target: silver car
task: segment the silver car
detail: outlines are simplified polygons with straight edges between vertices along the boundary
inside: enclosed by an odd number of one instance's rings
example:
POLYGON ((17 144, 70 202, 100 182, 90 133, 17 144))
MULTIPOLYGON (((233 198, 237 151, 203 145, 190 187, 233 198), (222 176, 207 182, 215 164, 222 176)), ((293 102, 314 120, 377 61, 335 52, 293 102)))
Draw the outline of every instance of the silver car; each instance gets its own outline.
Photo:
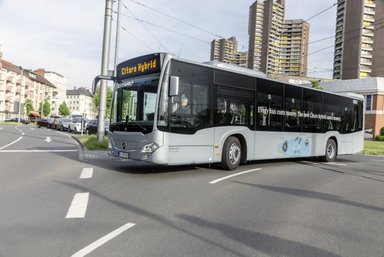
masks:
POLYGON ((80 117, 74 117, 69 124, 69 128, 68 129, 69 132, 81 133, 83 130, 83 133, 88 123, 88 120, 84 118, 80 117))

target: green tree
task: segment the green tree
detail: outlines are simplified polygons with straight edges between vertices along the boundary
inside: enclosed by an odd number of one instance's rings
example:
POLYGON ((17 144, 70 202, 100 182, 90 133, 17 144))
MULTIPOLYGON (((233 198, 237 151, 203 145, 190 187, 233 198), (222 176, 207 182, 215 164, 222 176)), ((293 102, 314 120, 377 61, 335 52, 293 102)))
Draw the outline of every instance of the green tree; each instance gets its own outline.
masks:
POLYGON ((70 111, 66 103, 67 102, 63 102, 59 107, 59 114, 63 116, 68 116, 70 113, 70 111))
MULTIPOLYGON (((107 101, 106 114, 106 118, 110 118, 110 114, 112 101, 112 94, 113 94, 112 90, 108 85, 107 90, 107 101)), ((97 111, 99 109, 100 93, 100 87, 98 87, 95 94, 93 98, 93 105, 97 111)))
POLYGON ((312 88, 316 89, 323 90, 323 88, 320 84, 320 81, 318 80, 313 80, 311 81, 312 87, 312 88))
MULTIPOLYGON (((50 103, 46 100, 45 99, 43 106, 43 116, 46 117, 51 113, 51 107, 50 103)), ((41 104, 40 106, 40 111, 41 109, 41 104)))
POLYGON ((27 99, 25 102, 24 106, 26 111, 26 114, 29 115, 31 111, 34 111, 33 104, 32 100, 31 99, 27 99))

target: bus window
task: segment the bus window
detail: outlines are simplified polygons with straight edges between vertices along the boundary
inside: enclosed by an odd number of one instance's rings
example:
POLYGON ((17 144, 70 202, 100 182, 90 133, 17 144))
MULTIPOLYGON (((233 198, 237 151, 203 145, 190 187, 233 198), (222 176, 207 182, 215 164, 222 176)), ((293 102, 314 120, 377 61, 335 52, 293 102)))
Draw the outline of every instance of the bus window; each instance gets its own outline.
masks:
POLYGON ((253 90, 255 89, 255 79, 252 77, 231 72, 216 70, 215 73, 215 84, 220 85, 233 87, 246 89, 253 90))
POLYGON ((363 128, 363 102, 361 101, 357 101, 356 99, 357 104, 355 104, 355 110, 356 116, 355 114, 357 126, 357 131, 361 131, 363 128))
POLYGON ((301 132, 302 117, 298 114, 302 112, 302 88, 290 85, 285 85, 285 99, 284 103, 285 109, 284 107, 285 113, 284 130, 287 131, 301 132))
POLYGON ((169 124, 170 132, 191 134, 196 132, 198 130, 209 126, 210 117, 209 113, 209 101, 210 97, 209 92, 209 87, 212 82, 212 77, 213 73, 211 69, 195 65, 177 61, 173 61, 171 68, 171 76, 179 76, 179 95, 168 98, 170 102, 169 107, 169 124))
POLYGON ((252 91, 244 90, 233 88, 217 86, 217 94, 215 118, 215 125, 221 126, 236 125, 243 125, 251 127, 253 126, 253 101, 254 95, 252 91))
POLYGON ((341 132, 341 133, 345 134, 346 133, 350 133, 356 131, 357 124, 356 123, 356 118, 353 101, 355 100, 344 98, 342 100, 342 109, 343 107, 342 113, 341 132))
POLYGON ((264 130, 283 131, 283 85, 277 82, 269 81, 262 79, 258 79, 257 88, 257 109, 256 107, 257 115, 257 130, 264 130))
POLYGON ((323 130, 324 132, 331 131, 339 131, 341 122, 342 110, 340 103, 342 102, 342 98, 343 97, 330 94, 328 94, 324 93, 324 97, 323 112, 326 117, 323 122, 323 130))
POLYGON ((304 89, 303 92, 303 132, 310 132, 321 133, 322 131, 322 121, 320 117, 322 113, 322 92, 316 91, 309 89, 304 89))

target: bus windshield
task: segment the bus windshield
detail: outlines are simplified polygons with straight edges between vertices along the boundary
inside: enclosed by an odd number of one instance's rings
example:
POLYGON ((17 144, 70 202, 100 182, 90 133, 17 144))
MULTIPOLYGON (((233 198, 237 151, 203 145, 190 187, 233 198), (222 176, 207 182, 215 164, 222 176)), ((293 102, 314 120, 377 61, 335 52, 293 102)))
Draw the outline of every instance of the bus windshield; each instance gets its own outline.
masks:
POLYGON ((124 81, 121 83, 116 84, 114 95, 112 111, 111 128, 112 131, 139 131, 144 133, 148 133, 152 131, 153 124, 156 104, 157 91, 159 80, 159 76, 150 76, 152 77, 138 78, 134 78, 124 81))

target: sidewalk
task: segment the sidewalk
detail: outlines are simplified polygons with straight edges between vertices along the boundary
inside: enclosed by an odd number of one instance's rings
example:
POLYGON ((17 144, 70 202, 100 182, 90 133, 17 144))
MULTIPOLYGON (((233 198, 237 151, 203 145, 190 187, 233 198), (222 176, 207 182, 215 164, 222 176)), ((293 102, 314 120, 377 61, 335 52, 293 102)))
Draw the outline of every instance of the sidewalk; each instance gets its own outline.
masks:
POLYGON ((107 150, 87 150, 84 146, 76 136, 72 136, 72 137, 77 143, 79 147, 79 160, 110 160, 117 159, 117 158, 110 155, 109 155, 107 150))
POLYGON ((82 153, 79 152, 79 158, 83 160, 109 160, 116 159, 116 158, 108 154, 108 151, 104 150, 105 151, 95 151, 83 150, 82 153), (81 158, 80 154, 81 155, 83 156, 81 158))

